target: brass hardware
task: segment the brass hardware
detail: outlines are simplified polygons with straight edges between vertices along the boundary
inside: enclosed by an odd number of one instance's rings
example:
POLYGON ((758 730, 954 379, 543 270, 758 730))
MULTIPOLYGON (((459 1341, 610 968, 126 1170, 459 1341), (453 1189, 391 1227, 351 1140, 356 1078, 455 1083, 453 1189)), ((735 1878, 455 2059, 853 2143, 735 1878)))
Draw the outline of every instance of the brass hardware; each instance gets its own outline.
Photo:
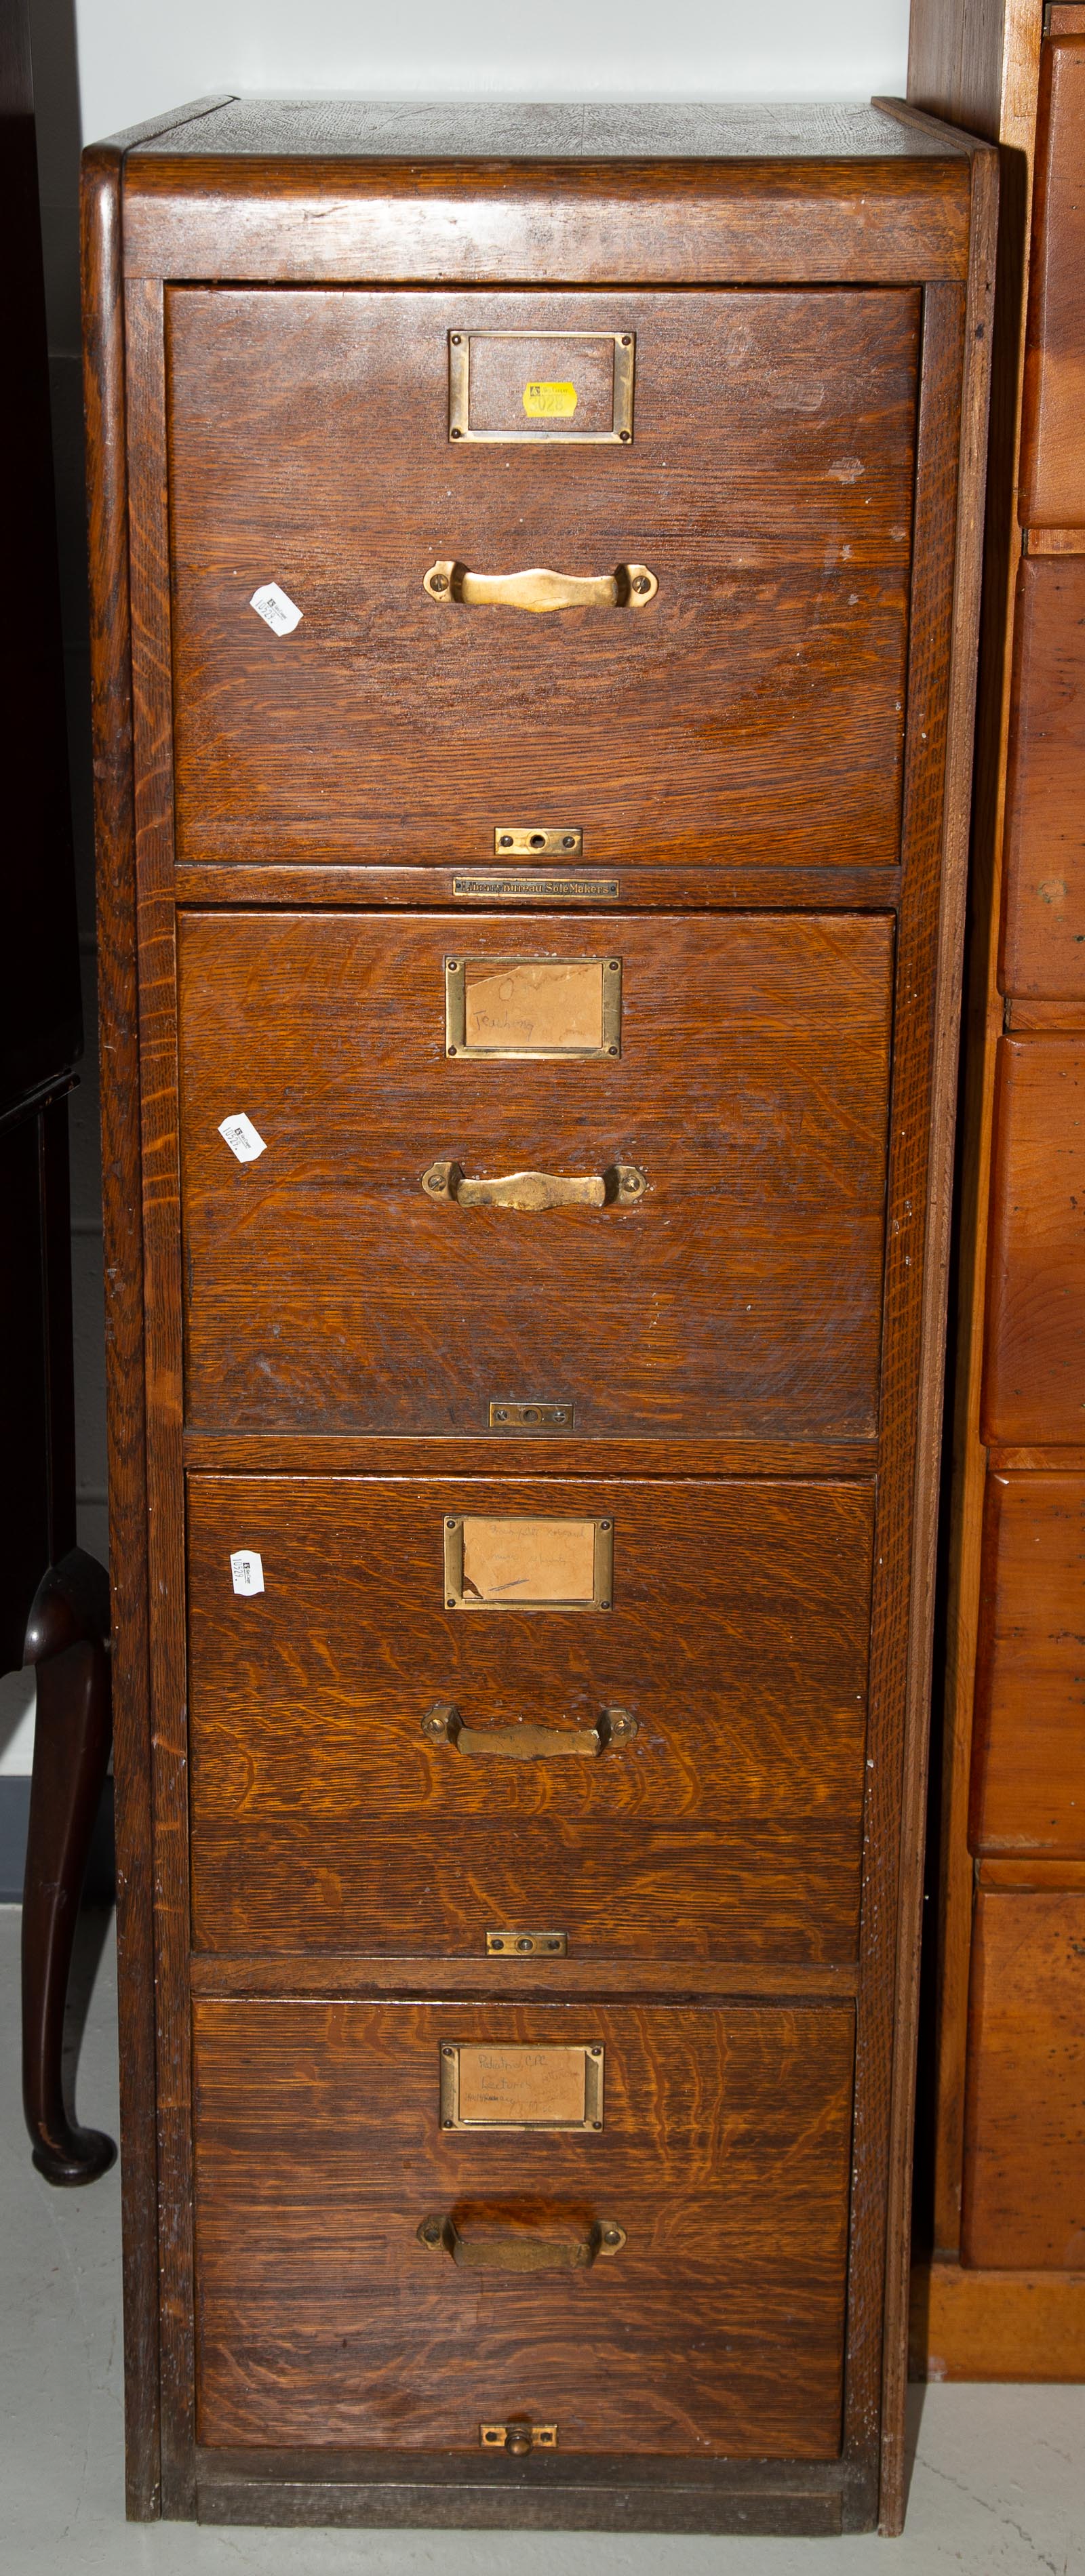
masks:
POLYGON ((417 2231, 419 2242, 430 2251, 447 2253, 457 2265, 481 2271, 524 2274, 547 2270, 590 2268, 599 2257, 613 2258, 626 2242, 626 2231, 612 2221, 595 2221, 584 2238, 546 2239, 521 2230, 503 2237, 495 2234, 462 2236, 450 2216, 434 2216, 423 2221, 417 2231))
POLYGON ((540 1932, 486 1931, 486 1956, 567 1956, 569 1936, 564 1932, 540 1932))
POLYGON ((566 575, 539 566, 505 574, 481 574, 454 560, 439 560, 423 575, 423 588, 438 604, 457 604, 472 607, 510 607, 537 613, 589 607, 646 608, 658 593, 658 579, 643 564, 621 563, 610 573, 597 576, 566 575))
POLYGON ((461 1611, 610 1611, 613 1591, 613 1523, 611 1519, 491 1518, 446 1514, 443 1527, 446 1608, 461 1611))
POLYGON ((488 331, 476 334, 455 332, 449 334, 449 440, 454 443, 632 443, 633 434, 635 362, 635 336, 632 332, 612 333, 590 332, 488 331), (517 415, 503 426, 472 426, 472 352, 481 346, 520 342, 547 353, 532 372, 517 371, 517 415), (589 344, 611 358, 610 414, 603 427, 572 427, 579 406, 576 384, 567 382, 570 374, 575 376, 578 345, 589 344))
POLYGON ((462 1207, 502 1207, 521 1212, 543 1212, 559 1207, 634 1204, 648 1187, 645 1174, 636 1166, 619 1164, 598 1175, 574 1176, 549 1175, 537 1172, 518 1172, 491 1179, 468 1179, 457 1161, 441 1161, 427 1168, 421 1177, 421 1186, 428 1196, 443 1202, 453 1202, 462 1207))
POLYGON ((485 2448, 504 2448, 514 2456, 525 2456, 533 2449, 558 2447, 558 2424, 535 2424, 526 2419, 515 2418, 501 2424, 479 2424, 480 2445, 485 2448))
POLYGON ((497 875, 491 876, 456 874, 452 880, 453 897, 481 900, 544 901, 615 901, 620 896, 620 882, 613 878, 567 878, 538 875, 497 875))
POLYGON ((497 1430, 535 1433, 557 1431, 570 1431, 574 1428, 575 1407, 573 1402, 549 1402, 511 1401, 491 1399, 489 1405, 489 1427, 497 1430))
POLYGON ((582 829, 554 829, 536 826, 496 826, 494 832, 495 856, 547 858, 564 856, 579 858, 582 854, 582 829))
POLYGON ((440 2049, 440 2122, 443 2130, 477 2129, 511 2131, 541 2129, 598 2132, 603 2128, 604 2047, 558 2044, 530 2046, 444 2043, 440 2049))
POLYGON ((616 1057, 621 1053, 622 960, 615 958, 543 958, 467 956, 445 958, 446 1050, 449 1057, 530 1059, 616 1057))
POLYGON ((434 1745, 443 1743, 468 1758, 525 1760, 572 1758, 597 1759, 610 1749, 620 1750, 636 1736, 638 1722, 631 1712, 619 1707, 604 1708, 594 1728, 552 1728, 526 1723, 481 1729, 465 1726, 456 1704, 435 1702, 422 1720, 422 1731, 434 1745))

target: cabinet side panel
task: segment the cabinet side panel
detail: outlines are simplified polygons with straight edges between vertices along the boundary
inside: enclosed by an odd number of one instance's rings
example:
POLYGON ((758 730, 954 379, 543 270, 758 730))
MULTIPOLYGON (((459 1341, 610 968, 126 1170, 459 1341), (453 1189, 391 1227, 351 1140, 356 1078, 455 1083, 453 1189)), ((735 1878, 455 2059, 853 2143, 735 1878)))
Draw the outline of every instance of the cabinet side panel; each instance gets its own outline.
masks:
POLYGON ((128 2511, 136 2519, 153 2519, 159 2512, 158 2289, 156 2109, 150 1759, 147 1678, 146 1503, 132 736, 119 155, 103 146, 85 156, 83 184, 83 276, 88 460, 92 702, 97 858, 111 1562, 114 1626, 112 1675, 115 1749, 128 2511))
POLYGON ((129 406, 130 545, 145 1308, 145 1385, 147 1440, 148 1669, 152 1713, 160 2243, 161 2421, 163 2511, 180 2519, 193 2513, 190 2050, 187 1975, 189 1940, 183 1521, 172 802, 172 751, 164 381, 164 298, 151 282, 127 289, 125 320, 129 406))
MULTIPOLYGON (((889 2111, 888 2217, 881 2445, 880 2529, 899 2533, 905 2512, 904 2451, 912 2155, 935 1568, 957 1066, 983 531, 984 478, 990 382, 989 355, 997 238, 998 164, 994 153, 978 149, 973 159, 973 226, 969 286, 963 315, 958 298, 943 289, 927 290, 924 369, 930 368, 931 487, 945 476, 947 517, 956 525, 952 588, 939 645, 948 705, 942 796, 936 813, 916 816, 917 857, 929 832, 933 840, 940 893, 930 895, 930 928, 906 898, 902 911, 900 994, 925 989, 929 998, 929 1139, 924 1179, 926 1222, 922 1254, 922 1311, 917 1319, 915 1465, 906 1487, 911 1499, 908 1671, 904 1704, 893 2059, 889 2111)), ((910 1102, 903 1088, 893 1129, 900 1134, 902 1166, 909 1158, 905 1141, 910 1102)), ((925 673, 917 672, 909 725, 921 729, 925 673)), ((892 1312, 893 1251, 887 1261, 887 1330, 892 1312)), ((885 1387, 887 1443, 890 1423, 890 1386, 885 1387)))

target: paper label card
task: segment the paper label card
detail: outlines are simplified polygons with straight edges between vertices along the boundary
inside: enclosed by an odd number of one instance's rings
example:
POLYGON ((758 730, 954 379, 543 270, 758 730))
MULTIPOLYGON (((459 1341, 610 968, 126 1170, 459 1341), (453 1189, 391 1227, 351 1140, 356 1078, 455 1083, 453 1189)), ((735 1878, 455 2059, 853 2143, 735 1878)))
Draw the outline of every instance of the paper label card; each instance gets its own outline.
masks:
POLYGON ((301 621, 303 613, 276 582, 271 582, 258 589, 252 596, 250 604, 256 612, 275 633, 282 635, 291 633, 301 621))
POLYGON ((233 1588, 235 1595, 250 1596, 264 1593, 265 1587, 261 1555, 254 1550, 242 1549, 231 1554, 230 1562, 233 1588))
POLYGON ((266 1143, 245 1113, 236 1113, 224 1119, 219 1125, 218 1131, 237 1159, 243 1163, 254 1161, 266 1150, 266 1143))

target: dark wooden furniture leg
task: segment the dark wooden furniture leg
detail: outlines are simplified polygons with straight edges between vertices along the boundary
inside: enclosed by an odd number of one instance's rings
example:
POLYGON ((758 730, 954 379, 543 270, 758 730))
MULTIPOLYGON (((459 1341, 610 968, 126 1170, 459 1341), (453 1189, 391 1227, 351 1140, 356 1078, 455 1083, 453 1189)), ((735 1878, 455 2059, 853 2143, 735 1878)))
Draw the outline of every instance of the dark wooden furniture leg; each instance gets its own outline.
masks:
POLYGON ((24 1658, 37 1669, 37 1713, 22 1922, 23 2099, 35 2167, 54 2185, 72 2187, 92 2181, 113 2162, 117 2150, 109 2136, 73 2125, 63 2101, 62 2060, 65 2008, 76 1920, 91 1835, 108 1764, 112 1733, 109 1658, 110 1601, 107 1575, 95 1559, 76 1547, 43 1577, 31 1607, 24 1658))

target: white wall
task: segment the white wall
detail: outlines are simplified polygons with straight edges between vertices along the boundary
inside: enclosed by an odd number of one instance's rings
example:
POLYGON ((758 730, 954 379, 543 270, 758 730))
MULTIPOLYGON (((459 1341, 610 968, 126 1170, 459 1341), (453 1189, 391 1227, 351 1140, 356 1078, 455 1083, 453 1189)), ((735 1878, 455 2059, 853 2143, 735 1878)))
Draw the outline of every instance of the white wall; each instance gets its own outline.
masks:
POLYGON ((220 91, 352 92, 384 97, 459 98, 867 99, 873 91, 904 92, 909 0, 713 0, 524 0, 399 0, 399 6, 365 5, 365 0, 75 0, 84 135, 100 135, 202 94, 220 91))

